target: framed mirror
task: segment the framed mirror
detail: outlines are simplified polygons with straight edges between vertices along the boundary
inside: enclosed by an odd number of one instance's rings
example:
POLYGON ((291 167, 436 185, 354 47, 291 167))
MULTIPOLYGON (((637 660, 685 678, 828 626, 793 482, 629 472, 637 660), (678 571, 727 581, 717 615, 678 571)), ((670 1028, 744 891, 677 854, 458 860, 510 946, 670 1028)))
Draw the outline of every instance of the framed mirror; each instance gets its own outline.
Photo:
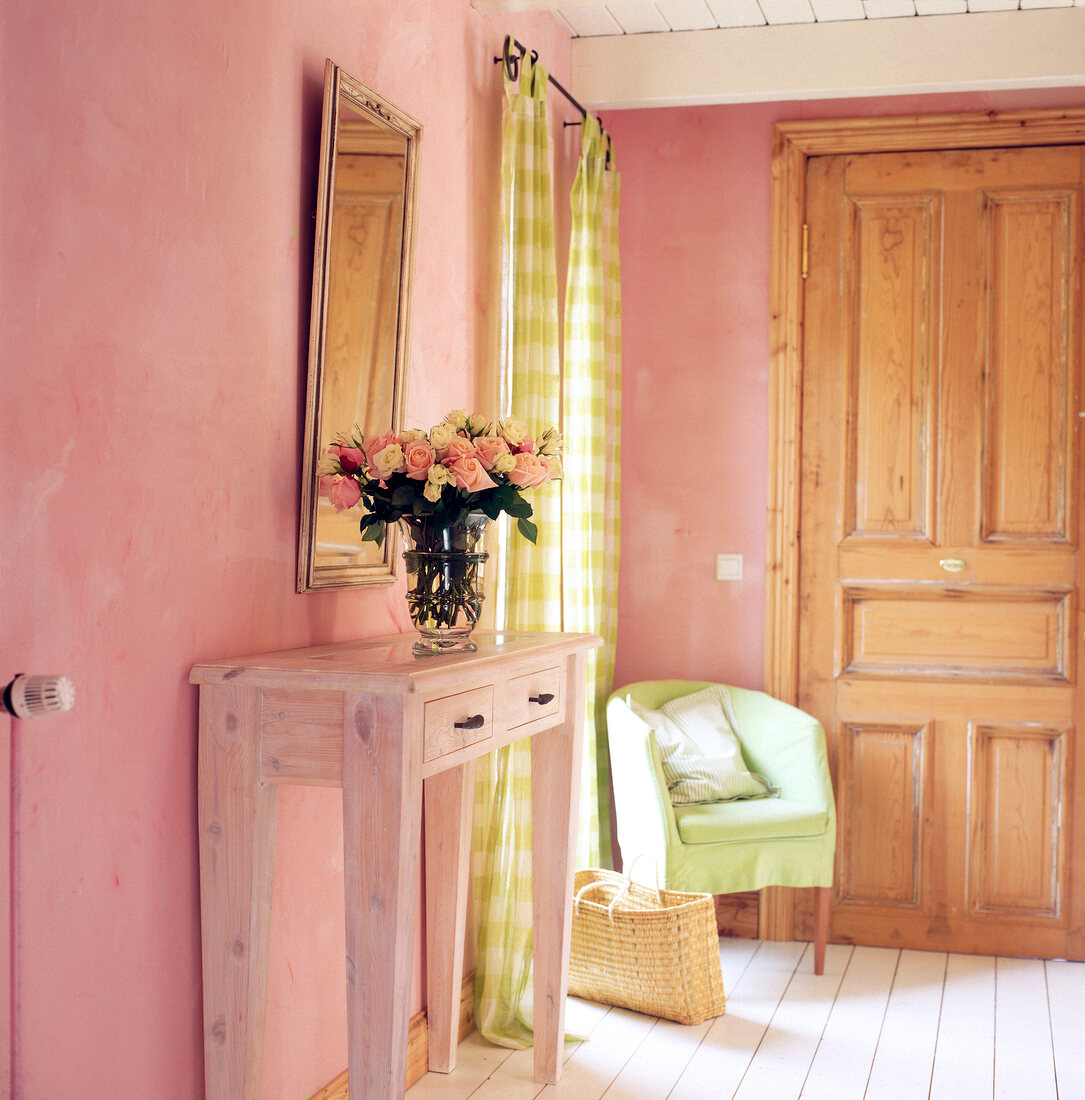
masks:
POLYGON ((417 122, 327 60, 325 74, 318 185, 298 559, 298 592, 392 583, 399 556, 399 533, 390 529, 382 547, 360 540, 361 507, 338 513, 320 493, 316 471, 320 459, 340 432, 349 432, 356 422, 366 435, 402 426, 406 381, 416 184, 421 128, 417 122))

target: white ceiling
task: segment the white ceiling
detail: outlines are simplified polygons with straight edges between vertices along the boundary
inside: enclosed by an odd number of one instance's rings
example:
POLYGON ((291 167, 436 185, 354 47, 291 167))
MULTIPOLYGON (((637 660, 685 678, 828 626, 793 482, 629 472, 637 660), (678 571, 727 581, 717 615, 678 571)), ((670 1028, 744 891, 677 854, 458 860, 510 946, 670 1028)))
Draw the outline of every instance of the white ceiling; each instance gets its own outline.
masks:
POLYGON ((574 38, 692 31, 770 25, 941 15, 1085 6, 1085 0, 579 0, 573 4, 562 0, 473 0, 473 7, 484 12, 548 10, 566 27, 574 38))
POLYGON ((966 91, 1085 86, 1085 0, 470 0, 473 9, 489 14, 548 10, 572 35, 572 91, 584 104, 600 109, 966 91))

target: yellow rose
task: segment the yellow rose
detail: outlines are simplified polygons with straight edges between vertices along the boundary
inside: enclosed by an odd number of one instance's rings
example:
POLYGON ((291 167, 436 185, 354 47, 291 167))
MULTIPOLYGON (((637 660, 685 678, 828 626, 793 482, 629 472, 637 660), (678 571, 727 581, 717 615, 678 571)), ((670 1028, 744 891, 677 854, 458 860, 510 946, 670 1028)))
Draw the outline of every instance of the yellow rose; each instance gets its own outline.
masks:
POLYGON ((497 473, 502 474, 506 474, 510 471, 515 468, 516 462, 515 457, 507 451, 498 455, 493 461, 492 470, 497 473))
POLYGON ((427 477, 426 484, 423 489, 423 496, 428 500, 434 503, 438 502, 444 485, 452 480, 450 473, 444 466, 435 465, 430 468, 427 477))
POLYGON ((475 413, 468 418, 467 425, 467 430, 472 437, 488 435, 490 430, 490 420, 481 414, 475 413))
POLYGON ((402 446, 397 443, 386 446, 374 456, 371 465, 371 471, 378 479, 383 480, 392 474, 398 472, 403 472, 405 468, 405 458, 402 446))
POLYGON ((403 445, 406 446, 411 443, 417 442, 426 438, 426 433, 419 429, 410 429, 400 432, 399 437, 403 445))
POLYGON ((464 410, 453 410, 445 417, 445 422, 453 427, 455 431, 460 431, 466 428, 468 421, 468 413, 464 410))
POLYGON ((555 428, 551 427, 545 430, 537 441, 536 452, 549 457, 561 456, 563 450, 563 438, 555 428))
POLYGON ((518 419, 511 417, 498 422, 498 434, 513 448, 519 446, 527 436, 526 426, 518 419))
POLYGON ((456 435, 456 429, 446 422, 433 427, 429 433, 429 442, 434 449, 438 458, 442 459, 446 456, 451 439, 456 435))

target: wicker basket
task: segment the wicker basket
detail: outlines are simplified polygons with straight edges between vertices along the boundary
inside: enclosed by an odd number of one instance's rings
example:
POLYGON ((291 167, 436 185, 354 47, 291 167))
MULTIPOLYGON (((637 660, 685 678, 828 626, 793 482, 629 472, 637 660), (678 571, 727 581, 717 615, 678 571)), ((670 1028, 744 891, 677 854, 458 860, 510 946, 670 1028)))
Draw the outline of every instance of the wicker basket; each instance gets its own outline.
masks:
POLYGON ((612 1005, 692 1025, 725 1012, 725 1000, 712 895, 648 888, 612 871, 586 868, 575 873, 568 993, 593 1001, 612 1005))

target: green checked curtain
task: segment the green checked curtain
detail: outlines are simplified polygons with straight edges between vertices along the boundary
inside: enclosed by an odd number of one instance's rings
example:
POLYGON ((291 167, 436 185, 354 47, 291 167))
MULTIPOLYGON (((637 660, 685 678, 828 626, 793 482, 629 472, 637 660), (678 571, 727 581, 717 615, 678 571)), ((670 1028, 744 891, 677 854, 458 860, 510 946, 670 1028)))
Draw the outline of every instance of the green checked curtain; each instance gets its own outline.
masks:
MULTIPOLYGON (((545 68, 525 55, 516 92, 505 75, 505 110, 502 157, 503 219, 502 414, 520 417, 533 432, 560 420, 560 361, 557 288, 545 68)), ((528 996, 532 943, 530 793, 530 741, 502 749, 479 761, 476 785, 473 867, 478 926, 475 1021, 484 1038, 501 1045, 523 1048, 533 1044, 528 996)), ((534 519, 539 528, 537 545, 532 546, 509 524, 499 525, 507 543, 497 549, 497 625, 509 629, 561 630, 561 496, 556 482, 533 496, 534 519)))
POLYGON ((563 493, 564 630, 597 633, 605 640, 601 648, 589 652, 587 668, 588 710, 576 866, 611 866, 609 824, 609 769, 603 713, 610 688, 615 653, 619 530, 618 511, 619 476, 618 443, 620 423, 620 287, 617 227, 620 179, 612 163, 607 171, 607 149, 598 121, 590 114, 583 124, 581 157, 571 196, 572 222, 565 310, 563 418, 566 457, 563 493))

